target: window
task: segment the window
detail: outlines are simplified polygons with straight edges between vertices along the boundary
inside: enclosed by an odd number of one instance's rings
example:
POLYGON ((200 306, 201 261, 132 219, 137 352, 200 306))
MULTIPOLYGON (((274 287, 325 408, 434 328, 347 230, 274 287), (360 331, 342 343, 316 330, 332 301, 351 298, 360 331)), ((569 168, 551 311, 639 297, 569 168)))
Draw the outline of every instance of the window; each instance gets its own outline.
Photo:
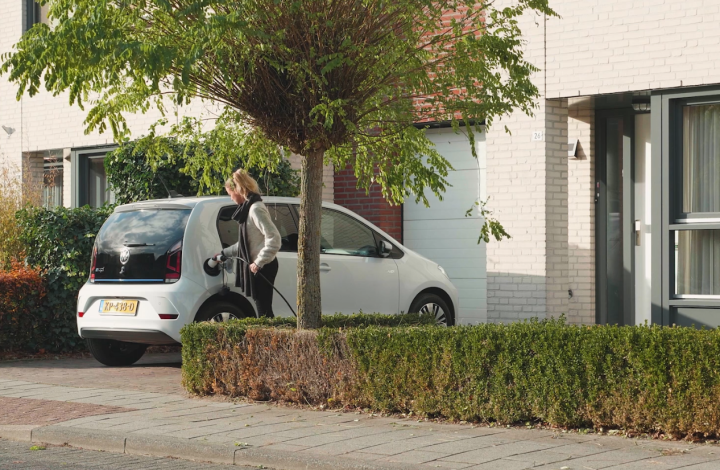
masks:
POLYGON ((686 101, 679 102, 675 110, 676 121, 674 154, 670 157, 676 173, 671 190, 671 231, 671 238, 674 242, 674 281, 673 298, 688 298, 720 297, 720 231, 717 225, 720 221, 720 103, 686 101))
MULTIPOLYGON (((275 225, 280 233, 282 239, 281 252, 297 252, 298 248, 298 230, 290 207, 285 204, 276 204, 268 203, 266 206, 275 225)), ((238 242, 239 236, 239 224, 231 218, 237 207, 233 205, 224 208, 220 211, 217 224, 219 234, 223 249, 238 242)))
POLYGON ((111 204, 115 202, 115 196, 113 192, 108 189, 107 178, 104 166, 104 159, 108 151, 113 151, 115 147, 108 147, 104 148, 84 149, 73 151, 72 162, 72 183, 73 207, 80 207, 86 205, 95 208, 100 207, 106 203, 111 204))
POLYGON ((687 214, 700 213, 713 213, 720 214, 720 103, 710 105, 684 106, 682 120, 683 124, 682 141, 683 173, 682 194, 683 213, 687 214))
POLYGON ((50 208, 61 206, 63 205, 63 164, 62 160, 58 161, 52 158, 46 158, 44 162, 43 207, 50 208))
POLYGON ((376 242, 373 233, 371 229, 349 216, 338 211, 327 209, 322 209, 321 234, 321 253, 357 256, 378 256, 376 242))
POLYGON ((42 23, 48 24, 48 16, 49 5, 47 4, 41 6, 37 1, 31 0, 25 0, 25 20, 24 31, 27 31, 32 28, 35 24, 42 23))

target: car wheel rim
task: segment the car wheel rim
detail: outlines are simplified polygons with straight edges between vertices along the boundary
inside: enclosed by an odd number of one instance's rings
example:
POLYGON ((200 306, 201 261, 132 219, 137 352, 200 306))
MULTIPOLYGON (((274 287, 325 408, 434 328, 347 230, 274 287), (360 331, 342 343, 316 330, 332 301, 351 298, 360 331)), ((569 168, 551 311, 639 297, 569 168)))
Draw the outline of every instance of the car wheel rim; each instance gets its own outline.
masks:
POLYGON ((217 322, 215 323, 227 322, 232 319, 239 319, 237 316, 231 313, 227 312, 222 312, 217 314, 210 319, 210 322, 217 322))
POLYGON ((420 314, 432 314, 434 317, 438 325, 447 326, 447 317, 445 312, 441 306, 435 303, 429 303, 420 308, 420 314))

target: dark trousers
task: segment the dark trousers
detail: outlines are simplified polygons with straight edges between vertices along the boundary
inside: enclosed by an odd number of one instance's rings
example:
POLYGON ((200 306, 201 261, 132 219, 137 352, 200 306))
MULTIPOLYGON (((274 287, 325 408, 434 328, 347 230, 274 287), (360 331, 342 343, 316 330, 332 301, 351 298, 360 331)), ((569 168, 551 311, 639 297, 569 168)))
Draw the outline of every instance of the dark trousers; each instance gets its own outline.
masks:
POLYGON ((275 318, 272 307, 273 295, 274 291, 272 287, 278 271, 279 264, 277 258, 265 265, 259 270, 254 279, 255 285, 255 301, 259 317, 264 317, 275 318))

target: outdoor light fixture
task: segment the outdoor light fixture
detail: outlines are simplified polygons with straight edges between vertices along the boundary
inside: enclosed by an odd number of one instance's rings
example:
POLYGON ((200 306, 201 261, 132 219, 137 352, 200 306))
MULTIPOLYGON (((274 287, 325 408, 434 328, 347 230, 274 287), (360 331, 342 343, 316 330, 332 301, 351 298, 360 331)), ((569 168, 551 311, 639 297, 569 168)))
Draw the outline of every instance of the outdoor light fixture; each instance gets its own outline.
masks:
POLYGON ((568 143, 568 157, 571 158, 577 158, 577 149, 579 145, 579 139, 570 139, 568 143))
POLYGON ((10 127, 8 127, 4 125, 1 125, 2 129, 9 135, 13 134, 15 131, 15 129, 10 127))
POLYGON ((632 107, 635 112, 649 112, 651 109, 651 105, 649 99, 642 99, 642 101, 640 100, 635 101, 635 99, 632 103, 632 107))

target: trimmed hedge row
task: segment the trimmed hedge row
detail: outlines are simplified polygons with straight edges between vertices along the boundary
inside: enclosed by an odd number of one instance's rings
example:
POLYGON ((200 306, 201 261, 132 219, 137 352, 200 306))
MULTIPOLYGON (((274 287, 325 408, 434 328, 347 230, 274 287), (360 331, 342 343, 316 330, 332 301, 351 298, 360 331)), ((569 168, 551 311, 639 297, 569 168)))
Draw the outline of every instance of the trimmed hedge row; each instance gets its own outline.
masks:
POLYGON ((508 325, 496 324, 446 328, 430 326, 407 327, 325 328, 320 330, 295 332, 292 328, 277 328, 281 320, 230 323, 226 325, 194 324, 183 329, 183 383, 190 392, 198 394, 220 393, 315 404, 332 404, 463 420, 508 423, 536 420, 563 427, 617 428, 638 432, 661 432, 676 436, 720 436, 720 331, 660 327, 570 326, 561 321, 532 321, 508 325))
POLYGON ((7 351, 21 349, 35 349, 38 344, 42 344, 46 341, 42 336, 43 329, 39 326, 40 320, 37 315, 37 309, 44 303, 46 292, 45 285, 39 270, 26 267, 18 263, 12 263, 7 271, 0 271, 0 351, 7 351))
MULTIPOLYGON (((241 382, 237 377, 238 372, 241 376, 245 372, 235 368, 228 359, 232 354, 235 360, 240 359, 237 355, 249 329, 271 327, 278 331, 294 331, 298 321, 294 318, 248 318, 227 323, 215 323, 205 322, 186 325, 181 331, 182 351, 182 380, 185 387, 192 393, 203 395, 218 393, 238 396, 243 394, 233 388, 241 382), (234 378, 218 379, 229 370, 233 370, 234 378)), ((430 315, 415 314, 385 315, 364 314, 323 316, 321 320, 325 331, 338 332, 348 328, 416 326, 435 324, 435 319, 430 315)))

